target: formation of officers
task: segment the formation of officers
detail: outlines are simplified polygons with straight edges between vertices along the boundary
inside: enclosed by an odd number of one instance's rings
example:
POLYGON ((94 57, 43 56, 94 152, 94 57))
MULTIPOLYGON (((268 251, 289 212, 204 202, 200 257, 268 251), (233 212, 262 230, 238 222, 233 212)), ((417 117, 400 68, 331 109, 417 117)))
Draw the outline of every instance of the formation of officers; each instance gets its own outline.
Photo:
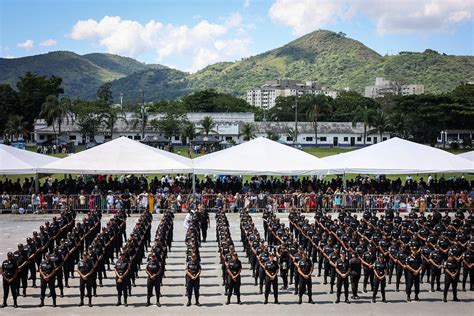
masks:
MULTIPOLYGON (((240 216, 241 240, 255 283, 266 305, 271 293, 277 305, 279 290, 293 290, 300 305, 306 295, 309 303, 313 303, 312 290, 313 269, 317 269, 317 276, 323 278, 323 284, 328 284, 330 294, 336 292, 335 303, 339 303, 343 294, 344 301, 349 303, 349 291, 353 300, 359 299, 359 283, 363 292, 372 291, 372 302, 376 302, 379 292, 383 302, 386 301, 385 287, 393 281, 397 292, 403 283, 408 301, 419 300, 420 285, 424 280, 430 284, 432 292, 442 292, 445 303, 451 288, 454 301, 458 301, 457 293, 459 282, 464 292, 469 279, 469 290, 473 291, 474 240, 471 235, 474 222, 473 212, 467 215, 458 210, 453 217, 434 211, 427 216, 412 212, 403 217, 389 209, 379 216, 370 211, 363 212, 361 218, 341 210, 334 219, 328 214, 317 212, 313 221, 294 210, 289 211, 287 228, 271 210, 263 213, 264 235, 260 234, 247 210, 242 210, 240 216), (279 289, 279 277, 283 286, 279 289)), ((57 305, 57 288, 60 297, 64 297, 64 287, 69 288, 70 279, 79 277, 80 307, 87 296, 87 306, 92 306, 92 300, 110 270, 115 276, 118 305, 127 305, 143 262, 147 279, 147 306, 151 305, 153 295, 159 307, 167 256, 172 247, 174 214, 166 210, 157 228, 153 243, 151 235, 152 215, 148 212, 141 213, 127 240, 126 227, 127 216, 124 211, 118 212, 101 228, 101 211, 92 211, 76 223, 76 212, 70 208, 44 224, 13 252, 9 252, 2 264, 3 288, 3 307, 7 306, 7 298, 11 292, 14 307, 18 307, 18 295, 27 296, 29 279, 33 288, 37 287, 36 278, 40 278, 40 307, 44 306, 46 297, 51 297, 53 306, 57 305)), ((200 306, 199 298, 201 267, 200 246, 207 241, 207 231, 210 225, 209 215, 201 204, 196 212, 189 213, 185 221, 186 232, 185 239, 186 248, 185 293, 190 307, 194 295, 196 305, 200 306)), ((234 295, 238 304, 242 304, 240 295, 242 264, 237 255, 225 212, 218 210, 216 214, 216 238, 222 272, 222 280, 228 305, 234 295)))

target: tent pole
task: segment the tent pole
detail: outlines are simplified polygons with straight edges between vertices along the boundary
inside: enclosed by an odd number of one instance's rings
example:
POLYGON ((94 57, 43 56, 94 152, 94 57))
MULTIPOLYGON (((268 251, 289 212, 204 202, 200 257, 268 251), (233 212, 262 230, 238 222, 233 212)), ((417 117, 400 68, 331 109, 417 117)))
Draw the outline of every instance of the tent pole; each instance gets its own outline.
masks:
POLYGON ((196 174, 192 173, 192 191, 194 196, 196 193, 196 188, 195 179, 195 175, 196 174))
POLYGON ((343 177, 343 189, 346 190, 347 189, 346 186, 346 174, 344 170, 343 177))
POLYGON ((35 194, 38 194, 39 192, 39 173, 35 173, 35 194))

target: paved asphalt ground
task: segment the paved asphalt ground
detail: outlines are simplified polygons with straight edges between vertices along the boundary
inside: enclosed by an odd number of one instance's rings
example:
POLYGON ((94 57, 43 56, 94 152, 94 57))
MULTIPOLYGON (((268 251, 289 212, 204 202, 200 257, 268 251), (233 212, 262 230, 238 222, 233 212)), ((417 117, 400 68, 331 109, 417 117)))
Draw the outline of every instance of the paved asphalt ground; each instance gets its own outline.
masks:
MULTIPOLYGON (((459 292, 460 302, 442 303, 442 292, 430 293, 428 284, 421 284, 420 302, 406 303, 404 292, 395 293, 395 284, 387 285, 387 303, 371 303, 371 293, 360 293, 361 299, 350 304, 342 303, 334 304, 336 294, 329 294, 329 285, 322 285, 322 277, 313 276, 313 298, 316 304, 312 305, 305 303, 305 297, 302 305, 297 304, 297 297, 289 291, 280 291, 280 299, 281 305, 263 304, 263 295, 258 294, 258 287, 254 285, 249 266, 240 241, 239 218, 237 214, 228 214, 232 236, 243 265, 241 290, 243 305, 236 305, 234 297, 231 305, 225 305, 224 287, 222 285, 221 271, 218 261, 214 217, 211 213, 211 227, 208 233, 209 241, 203 244, 201 251, 203 272, 201 279, 201 307, 185 307, 187 300, 184 296, 184 239, 183 214, 178 214, 175 219, 173 248, 167 261, 164 283, 162 290, 161 309, 155 306, 145 307, 146 297, 146 280, 144 271, 140 271, 136 286, 132 291, 132 297, 128 299, 129 307, 115 307, 116 299, 115 283, 112 270, 106 274, 110 277, 104 281, 104 287, 97 289, 98 297, 93 297, 93 307, 76 307, 79 300, 78 277, 70 281, 71 288, 65 289, 65 297, 57 299, 58 308, 53 308, 51 298, 46 298, 44 308, 38 308, 40 289, 27 288, 27 298, 18 297, 19 308, 8 307, 0 310, 0 315, 114 315, 135 314, 142 315, 158 313, 162 315, 181 315, 186 313, 194 315, 286 315, 295 314, 304 315, 315 314, 338 315, 474 315, 474 292, 459 292)), ((22 242, 46 220, 51 218, 51 215, 0 215, 0 260, 4 260, 8 251, 15 251, 17 243, 22 242)), ((127 229, 131 230, 138 218, 136 214, 127 220, 127 229)), ((254 221, 263 234, 261 214, 255 216, 254 221)), ((153 235, 162 215, 155 215, 152 230, 153 235)), ((287 214, 281 214, 283 222, 287 223, 287 214)), ((104 215, 103 224, 109 219, 108 215, 104 215)), ((0 298, 3 298, 3 288, 0 288, 0 298)), ((8 304, 12 305, 12 299, 10 295, 8 304)), ((447 299, 453 299, 450 293, 447 299)))

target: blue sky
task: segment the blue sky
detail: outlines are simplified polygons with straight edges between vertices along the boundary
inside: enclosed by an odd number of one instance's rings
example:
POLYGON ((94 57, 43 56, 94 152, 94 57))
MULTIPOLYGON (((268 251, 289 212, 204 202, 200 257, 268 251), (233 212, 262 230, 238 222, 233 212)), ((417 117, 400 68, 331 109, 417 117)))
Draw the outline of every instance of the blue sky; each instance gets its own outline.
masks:
POLYGON ((33 55, 56 50, 67 50, 82 54, 94 52, 107 52, 128 56, 147 63, 161 63, 181 70, 196 71, 210 64, 220 61, 232 61, 278 47, 307 33, 319 29, 326 29, 345 32, 348 36, 360 41, 381 54, 395 54, 401 51, 422 51, 428 47, 447 54, 464 55, 473 55, 474 47, 473 0, 290 0, 137 0, 133 1, 117 0, 59 0, 0 0, 0 56, 9 58, 33 55))

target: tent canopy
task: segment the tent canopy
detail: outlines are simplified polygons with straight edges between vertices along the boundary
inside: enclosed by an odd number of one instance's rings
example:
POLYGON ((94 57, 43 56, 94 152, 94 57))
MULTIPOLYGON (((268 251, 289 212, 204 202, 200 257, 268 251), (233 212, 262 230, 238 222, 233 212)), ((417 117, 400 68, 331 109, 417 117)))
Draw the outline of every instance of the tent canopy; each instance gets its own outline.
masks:
POLYGON ((386 174, 405 174, 428 173, 469 172, 474 172, 474 164, 462 158, 443 150, 405 140, 396 137, 364 148, 341 154, 330 156, 323 158, 326 163, 332 167, 338 169, 342 169, 347 173, 386 174))
POLYGON ((466 152, 458 155, 458 156, 468 160, 472 162, 474 162, 474 150, 472 151, 466 152))
POLYGON ((61 159, 49 156, 40 154, 26 150, 14 148, 15 147, 0 144, 0 174, 31 174, 36 173, 38 168, 46 164, 57 161, 61 159))
POLYGON ((116 139, 70 156, 44 166, 40 172, 59 173, 103 174, 139 174, 162 173, 192 173, 192 163, 190 159, 185 157, 162 150, 154 148, 136 141, 123 137, 116 139))
POLYGON ((329 170, 327 165, 320 159, 314 156, 297 149, 276 142, 263 137, 259 137, 250 141, 219 151, 212 153, 193 159, 193 165, 196 174, 213 174, 236 175, 308 175, 327 174, 329 170))

